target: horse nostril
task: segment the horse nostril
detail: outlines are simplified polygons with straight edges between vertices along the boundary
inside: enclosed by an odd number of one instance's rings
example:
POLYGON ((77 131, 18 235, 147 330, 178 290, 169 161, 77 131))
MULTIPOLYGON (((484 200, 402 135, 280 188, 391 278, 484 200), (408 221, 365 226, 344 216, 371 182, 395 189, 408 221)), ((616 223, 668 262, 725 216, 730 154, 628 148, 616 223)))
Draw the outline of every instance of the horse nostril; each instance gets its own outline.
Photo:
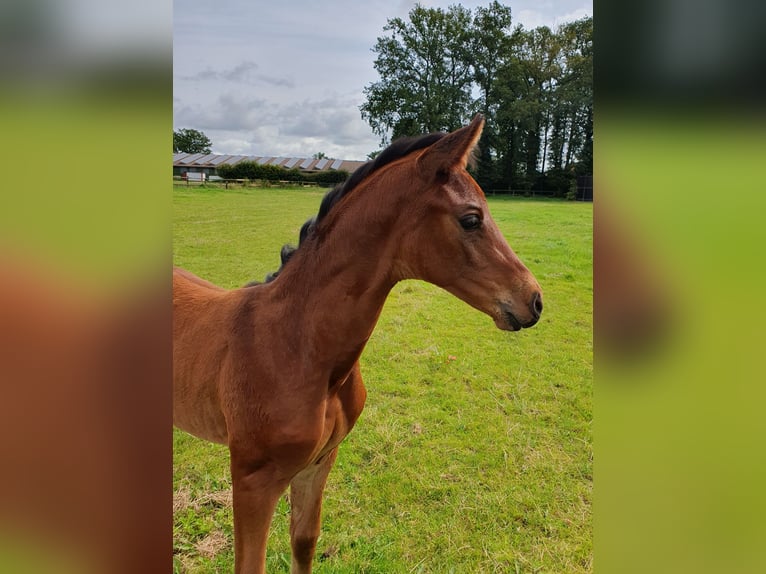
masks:
POLYGON ((543 308, 543 304, 541 294, 536 291, 530 303, 530 309, 532 314, 535 319, 539 318, 542 312, 543 308))

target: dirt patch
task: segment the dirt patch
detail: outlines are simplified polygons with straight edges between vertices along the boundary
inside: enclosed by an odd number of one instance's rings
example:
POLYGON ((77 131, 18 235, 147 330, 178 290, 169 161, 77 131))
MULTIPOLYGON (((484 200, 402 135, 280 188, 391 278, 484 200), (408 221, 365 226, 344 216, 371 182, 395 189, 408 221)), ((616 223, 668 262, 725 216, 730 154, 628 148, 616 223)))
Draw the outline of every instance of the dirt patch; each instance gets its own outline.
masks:
POLYGON ((207 558, 213 558, 224 548, 228 545, 228 542, 225 535, 220 531, 213 531, 204 538, 195 544, 195 547, 200 556, 207 558))
POLYGON ((173 514, 189 509, 198 510, 204 506, 232 507, 233 499, 231 490, 224 490, 205 493, 195 498, 188 486, 183 485, 173 494, 173 514))
POLYGON ((192 495, 190 489, 186 486, 181 486, 173 495, 173 513, 175 514, 189 508, 192 502, 192 495))

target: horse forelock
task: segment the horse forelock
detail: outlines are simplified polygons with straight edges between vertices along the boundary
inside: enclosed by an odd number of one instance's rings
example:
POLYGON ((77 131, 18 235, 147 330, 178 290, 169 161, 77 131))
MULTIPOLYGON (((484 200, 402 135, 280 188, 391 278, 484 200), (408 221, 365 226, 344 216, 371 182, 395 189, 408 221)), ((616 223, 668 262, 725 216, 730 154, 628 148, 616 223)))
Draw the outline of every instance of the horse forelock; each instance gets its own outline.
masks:
MULTIPOLYGON (((373 174, 395 161, 403 158, 412 153, 430 146, 448 134, 443 132, 435 132, 426 135, 398 138, 373 159, 367 162, 355 170, 346 180, 327 192, 323 198, 317 215, 310 218, 303 224, 300 232, 298 248, 311 236, 316 228, 325 220, 327 216, 339 202, 357 188, 373 174)), ((274 281, 288 261, 283 258, 281 268, 267 276, 266 282, 274 281)))

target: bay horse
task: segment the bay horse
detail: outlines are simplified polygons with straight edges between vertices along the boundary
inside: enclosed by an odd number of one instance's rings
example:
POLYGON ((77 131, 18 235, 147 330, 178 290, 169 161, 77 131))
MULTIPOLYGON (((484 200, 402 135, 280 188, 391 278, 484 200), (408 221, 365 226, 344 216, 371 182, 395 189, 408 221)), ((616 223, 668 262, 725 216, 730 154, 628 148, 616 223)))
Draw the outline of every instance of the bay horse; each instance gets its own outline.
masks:
POLYGON ((398 140, 325 196, 317 216, 305 224, 296 250, 283 251, 283 267, 265 283, 228 291, 177 267, 173 275, 174 321, 174 425, 198 437, 229 446, 232 477, 236 574, 264 573, 268 532, 278 498, 290 486, 291 573, 310 573, 319 531, 322 494, 339 445, 357 421, 367 396, 358 360, 377 322, 388 293, 399 280, 418 279, 435 284, 491 317, 498 328, 513 331, 535 325, 543 309, 539 283, 509 246, 489 213, 484 194, 465 168, 480 137, 485 120, 478 114, 469 125, 452 132, 398 140))

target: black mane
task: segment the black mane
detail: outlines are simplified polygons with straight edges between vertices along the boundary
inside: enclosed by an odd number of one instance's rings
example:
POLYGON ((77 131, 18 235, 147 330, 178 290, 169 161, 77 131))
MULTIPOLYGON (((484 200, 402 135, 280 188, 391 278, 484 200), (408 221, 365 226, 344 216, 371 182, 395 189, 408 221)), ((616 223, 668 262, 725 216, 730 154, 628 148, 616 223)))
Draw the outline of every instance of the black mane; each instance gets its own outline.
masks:
MULTIPOLYGON (((281 265, 278 270, 266 276, 265 282, 270 282, 276 278, 293 254, 340 200, 356 188, 366 177, 387 165, 416 151, 426 148, 442 138, 446 133, 437 132, 420 136, 399 138, 386 148, 372 160, 368 161, 353 172, 346 181, 337 185, 325 195, 320 205, 318 214, 305 222, 300 230, 298 247, 284 245, 281 250, 281 265)), ((256 282, 251 282, 247 286, 258 284, 256 282)))
POLYGON ((355 189, 368 175, 379 170, 383 167, 418 150, 428 147, 446 135, 445 133, 434 133, 420 136, 399 138, 386 148, 372 160, 367 162, 354 171, 346 181, 337 185, 325 195, 320 206, 319 212, 316 218, 316 223, 320 223, 326 215, 343 197, 355 189))

